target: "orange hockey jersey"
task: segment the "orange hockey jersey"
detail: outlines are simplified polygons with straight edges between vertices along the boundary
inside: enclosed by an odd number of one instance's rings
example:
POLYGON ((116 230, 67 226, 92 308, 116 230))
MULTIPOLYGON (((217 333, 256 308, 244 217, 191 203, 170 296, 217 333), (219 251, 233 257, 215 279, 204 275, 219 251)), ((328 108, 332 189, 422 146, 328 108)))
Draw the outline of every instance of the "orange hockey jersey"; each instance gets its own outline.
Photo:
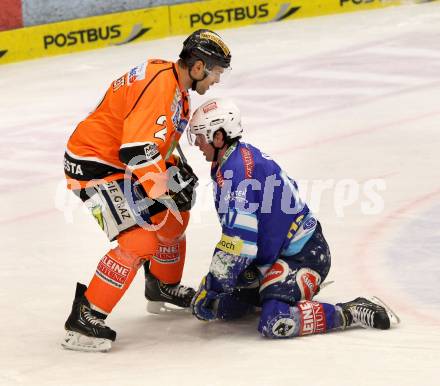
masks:
POLYGON ((153 191, 158 189, 157 180, 164 182, 166 166, 165 161, 169 158, 188 123, 190 110, 188 93, 179 82, 176 63, 159 60, 150 60, 132 69, 112 83, 98 107, 83 121, 79 124, 67 143, 64 162, 65 173, 68 180, 68 187, 72 189, 89 185, 91 180, 110 181, 120 177, 128 168, 140 180, 147 193, 154 198, 163 192, 160 187, 156 195, 153 191), (150 179, 153 174, 157 178, 150 179))

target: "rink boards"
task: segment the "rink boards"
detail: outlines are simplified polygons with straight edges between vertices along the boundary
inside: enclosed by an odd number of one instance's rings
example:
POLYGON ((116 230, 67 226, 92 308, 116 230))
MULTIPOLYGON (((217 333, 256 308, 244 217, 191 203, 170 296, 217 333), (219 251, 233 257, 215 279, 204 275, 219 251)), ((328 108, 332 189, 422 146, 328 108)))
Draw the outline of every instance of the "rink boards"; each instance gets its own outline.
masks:
POLYGON ((349 12, 369 10, 411 3, 419 4, 438 0, 421 0, 409 2, 408 0, 296 0, 292 1, 278 0, 214 0, 151 8, 111 14, 12 30, 0 33, 0 64, 48 56, 63 54, 160 38, 173 35, 187 34, 199 28, 220 29, 238 27, 253 24, 275 22, 310 17, 349 12))

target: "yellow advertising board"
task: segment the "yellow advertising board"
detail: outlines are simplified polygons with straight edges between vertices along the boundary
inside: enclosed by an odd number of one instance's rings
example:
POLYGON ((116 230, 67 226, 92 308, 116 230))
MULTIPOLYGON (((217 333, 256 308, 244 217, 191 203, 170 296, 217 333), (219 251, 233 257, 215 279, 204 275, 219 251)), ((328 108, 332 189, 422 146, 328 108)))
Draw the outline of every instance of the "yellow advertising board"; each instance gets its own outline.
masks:
POLYGON ((218 29, 243 26, 253 24, 273 22, 338 13, 373 9, 402 4, 405 0, 278 0, 214 0, 194 3, 181 4, 170 7, 170 22, 172 34, 185 34, 200 28, 218 29))
POLYGON ((0 33, 0 64, 33 58, 69 53, 115 45, 121 45, 136 41, 149 40, 169 36, 169 18, 168 7, 153 8, 74 20, 18 29, 0 33))
MULTIPOLYGON (((19 29, 0 33, 0 64, 22 60, 129 43, 135 41, 156 39, 172 35, 187 34, 199 28, 206 28, 215 30, 242 26, 333 14, 374 9, 397 5, 407 4, 409 0, 211 0, 131 11, 19 29)), ((415 0, 410 3, 422 3, 440 0, 415 0)))

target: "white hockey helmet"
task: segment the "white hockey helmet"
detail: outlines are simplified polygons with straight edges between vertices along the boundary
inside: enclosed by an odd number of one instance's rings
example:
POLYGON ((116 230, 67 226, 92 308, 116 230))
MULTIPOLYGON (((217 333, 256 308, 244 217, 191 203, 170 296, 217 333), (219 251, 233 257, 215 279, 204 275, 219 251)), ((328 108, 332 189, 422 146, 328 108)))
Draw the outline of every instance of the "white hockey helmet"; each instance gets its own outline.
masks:
POLYGON ((215 132, 220 129, 224 130, 226 134, 226 142, 240 138, 243 132, 241 124, 241 114, 239 109, 230 99, 215 98, 204 103, 196 109, 189 123, 189 130, 187 130, 189 143, 194 144, 196 135, 201 134, 205 137, 208 143, 212 143, 215 132))

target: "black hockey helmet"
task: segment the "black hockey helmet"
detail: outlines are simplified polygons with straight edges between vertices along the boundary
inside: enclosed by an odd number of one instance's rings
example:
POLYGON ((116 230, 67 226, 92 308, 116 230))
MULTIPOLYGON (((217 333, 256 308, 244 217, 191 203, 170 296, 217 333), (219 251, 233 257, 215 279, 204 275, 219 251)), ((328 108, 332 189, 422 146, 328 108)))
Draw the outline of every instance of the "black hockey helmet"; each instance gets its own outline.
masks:
POLYGON ((218 34, 208 29, 199 29, 191 34, 183 43, 183 48, 179 56, 190 69, 196 60, 202 60, 205 64, 207 68, 211 69, 216 65, 226 68, 230 68, 231 57, 230 50, 218 34))

